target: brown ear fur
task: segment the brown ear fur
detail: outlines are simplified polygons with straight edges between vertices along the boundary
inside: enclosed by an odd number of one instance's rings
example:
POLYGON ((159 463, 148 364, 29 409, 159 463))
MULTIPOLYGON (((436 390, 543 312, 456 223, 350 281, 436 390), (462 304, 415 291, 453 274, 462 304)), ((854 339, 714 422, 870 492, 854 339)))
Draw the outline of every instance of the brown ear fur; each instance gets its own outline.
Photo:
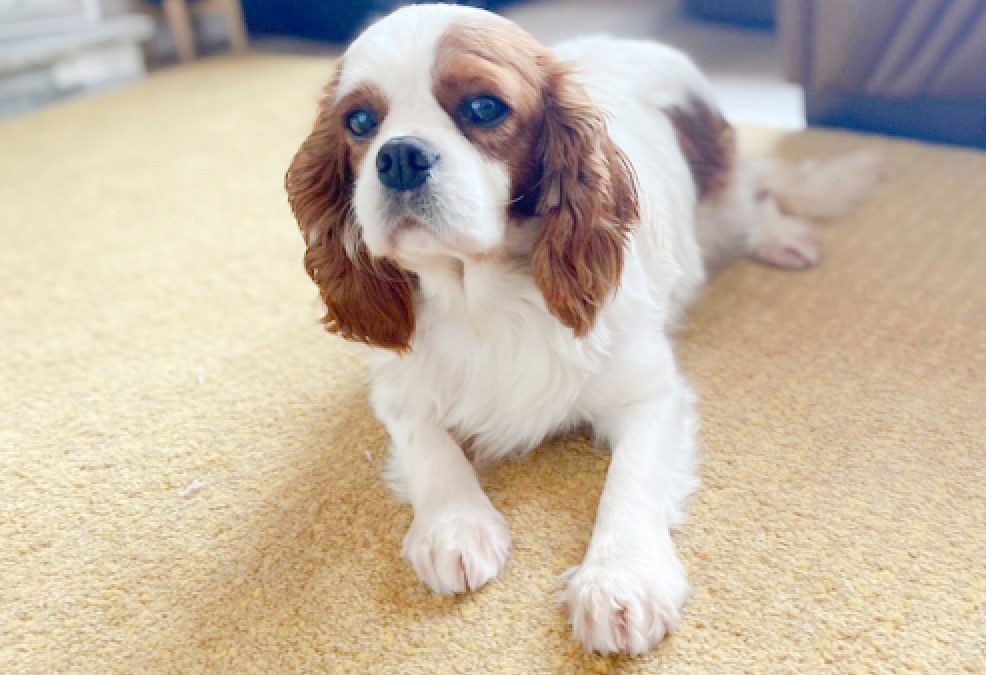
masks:
POLYGON ((354 176, 349 143, 343 134, 342 125, 332 112, 332 83, 328 89, 314 128, 295 156, 284 178, 290 205, 307 243, 304 261, 307 272, 319 288, 327 311, 323 321, 329 331, 351 340, 400 351, 408 349, 414 326, 413 292, 410 275, 387 260, 373 257, 359 238, 353 218, 351 205, 354 176))
POLYGON ((541 159, 536 212, 543 217, 543 226, 533 245, 532 272, 550 310, 563 323, 572 328, 577 336, 584 336, 591 328, 600 307, 618 287, 622 271, 624 249, 630 226, 639 217, 635 178, 626 159, 609 137, 604 119, 582 86, 571 77, 568 65, 548 63, 543 122, 537 151, 541 159))

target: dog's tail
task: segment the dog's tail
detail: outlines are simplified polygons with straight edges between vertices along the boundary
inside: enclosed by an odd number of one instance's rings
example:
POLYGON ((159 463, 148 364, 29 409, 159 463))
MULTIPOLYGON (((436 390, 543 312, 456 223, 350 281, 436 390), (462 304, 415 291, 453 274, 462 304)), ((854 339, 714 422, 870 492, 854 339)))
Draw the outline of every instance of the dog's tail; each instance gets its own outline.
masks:
POLYGON ((756 160, 753 167, 759 178, 760 188, 775 199, 780 213, 819 222, 837 219, 848 215, 858 208, 869 196, 873 187, 882 177, 883 171, 881 158, 875 151, 863 150, 849 154, 825 159, 812 159, 795 162, 774 158, 756 160))

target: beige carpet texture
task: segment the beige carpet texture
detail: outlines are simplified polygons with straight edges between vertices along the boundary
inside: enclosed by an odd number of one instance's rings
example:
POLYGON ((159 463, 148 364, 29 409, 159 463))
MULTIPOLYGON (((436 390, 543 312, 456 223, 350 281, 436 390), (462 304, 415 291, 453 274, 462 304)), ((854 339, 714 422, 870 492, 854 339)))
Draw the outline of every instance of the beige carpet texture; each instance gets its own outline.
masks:
POLYGON ((381 477, 388 439, 367 405, 367 370, 362 352, 321 330, 316 290, 302 270, 302 243, 282 189, 283 172, 312 121, 317 90, 332 70, 328 61, 311 57, 255 56, 201 61, 116 92, 55 106, 0 126, 0 673, 936 673, 986 673, 986 154, 820 130, 794 135, 743 129, 747 148, 797 157, 873 148, 883 153, 891 176, 856 215, 825 227, 824 262, 814 271, 791 274, 739 261, 710 282, 677 342, 682 366, 700 394, 702 485, 676 538, 694 589, 681 626, 652 653, 638 659, 586 655, 573 641, 557 597, 562 572, 582 558, 609 460, 582 437, 558 441, 483 475, 484 486, 510 523, 516 550, 502 577, 475 594, 445 599, 425 590, 398 552, 411 512, 392 498, 381 477))

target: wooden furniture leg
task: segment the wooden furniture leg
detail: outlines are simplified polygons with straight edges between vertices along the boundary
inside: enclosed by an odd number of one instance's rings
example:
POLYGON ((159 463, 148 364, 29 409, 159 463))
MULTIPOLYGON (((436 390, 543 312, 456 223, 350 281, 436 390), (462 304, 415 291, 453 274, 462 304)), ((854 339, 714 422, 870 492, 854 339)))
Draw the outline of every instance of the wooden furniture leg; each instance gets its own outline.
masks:
POLYGON ((179 61, 187 62, 195 59, 195 39, 186 0, 163 0, 162 6, 176 45, 179 61))
POLYGON ((221 0, 224 7, 226 25, 230 40, 231 50, 235 53, 240 53, 247 50, 248 42, 248 37, 242 11, 241 0, 221 0))

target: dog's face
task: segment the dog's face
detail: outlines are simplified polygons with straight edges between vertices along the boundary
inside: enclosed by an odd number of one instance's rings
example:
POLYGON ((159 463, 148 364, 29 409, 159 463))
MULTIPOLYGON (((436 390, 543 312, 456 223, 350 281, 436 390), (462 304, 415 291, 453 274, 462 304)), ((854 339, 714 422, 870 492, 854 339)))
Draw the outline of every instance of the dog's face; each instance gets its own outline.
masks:
POLYGON ((414 329, 414 275, 432 265, 521 255, 553 314, 580 335, 589 331, 598 309, 619 282, 626 229, 636 218, 636 194, 630 170, 607 134, 604 119, 564 64, 517 26, 484 11, 441 5, 423 5, 401 9, 370 28, 350 46, 324 96, 314 130, 296 155, 286 179, 291 205, 307 240, 306 268, 322 291, 328 328, 350 339, 399 350, 408 349, 414 329))
POLYGON ((481 23, 462 21, 450 26, 427 15, 410 14, 417 22, 397 21, 397 16, 363 35, 347 52, 336 93, 351 144, 365 147, 365 154, 358 164, 354 203, 364 240, 371 254, 390 257, 412 268, 434 255, 472 256, 488 254, 503 243, 506 224, 504 213, 512 191, 511 154, 525 158, 540 91, 534 74, 536 58, 529 43, 496 45, 498 53, 492 53, 490 25, 508 29, 513 26, 486 16, 481 23))

